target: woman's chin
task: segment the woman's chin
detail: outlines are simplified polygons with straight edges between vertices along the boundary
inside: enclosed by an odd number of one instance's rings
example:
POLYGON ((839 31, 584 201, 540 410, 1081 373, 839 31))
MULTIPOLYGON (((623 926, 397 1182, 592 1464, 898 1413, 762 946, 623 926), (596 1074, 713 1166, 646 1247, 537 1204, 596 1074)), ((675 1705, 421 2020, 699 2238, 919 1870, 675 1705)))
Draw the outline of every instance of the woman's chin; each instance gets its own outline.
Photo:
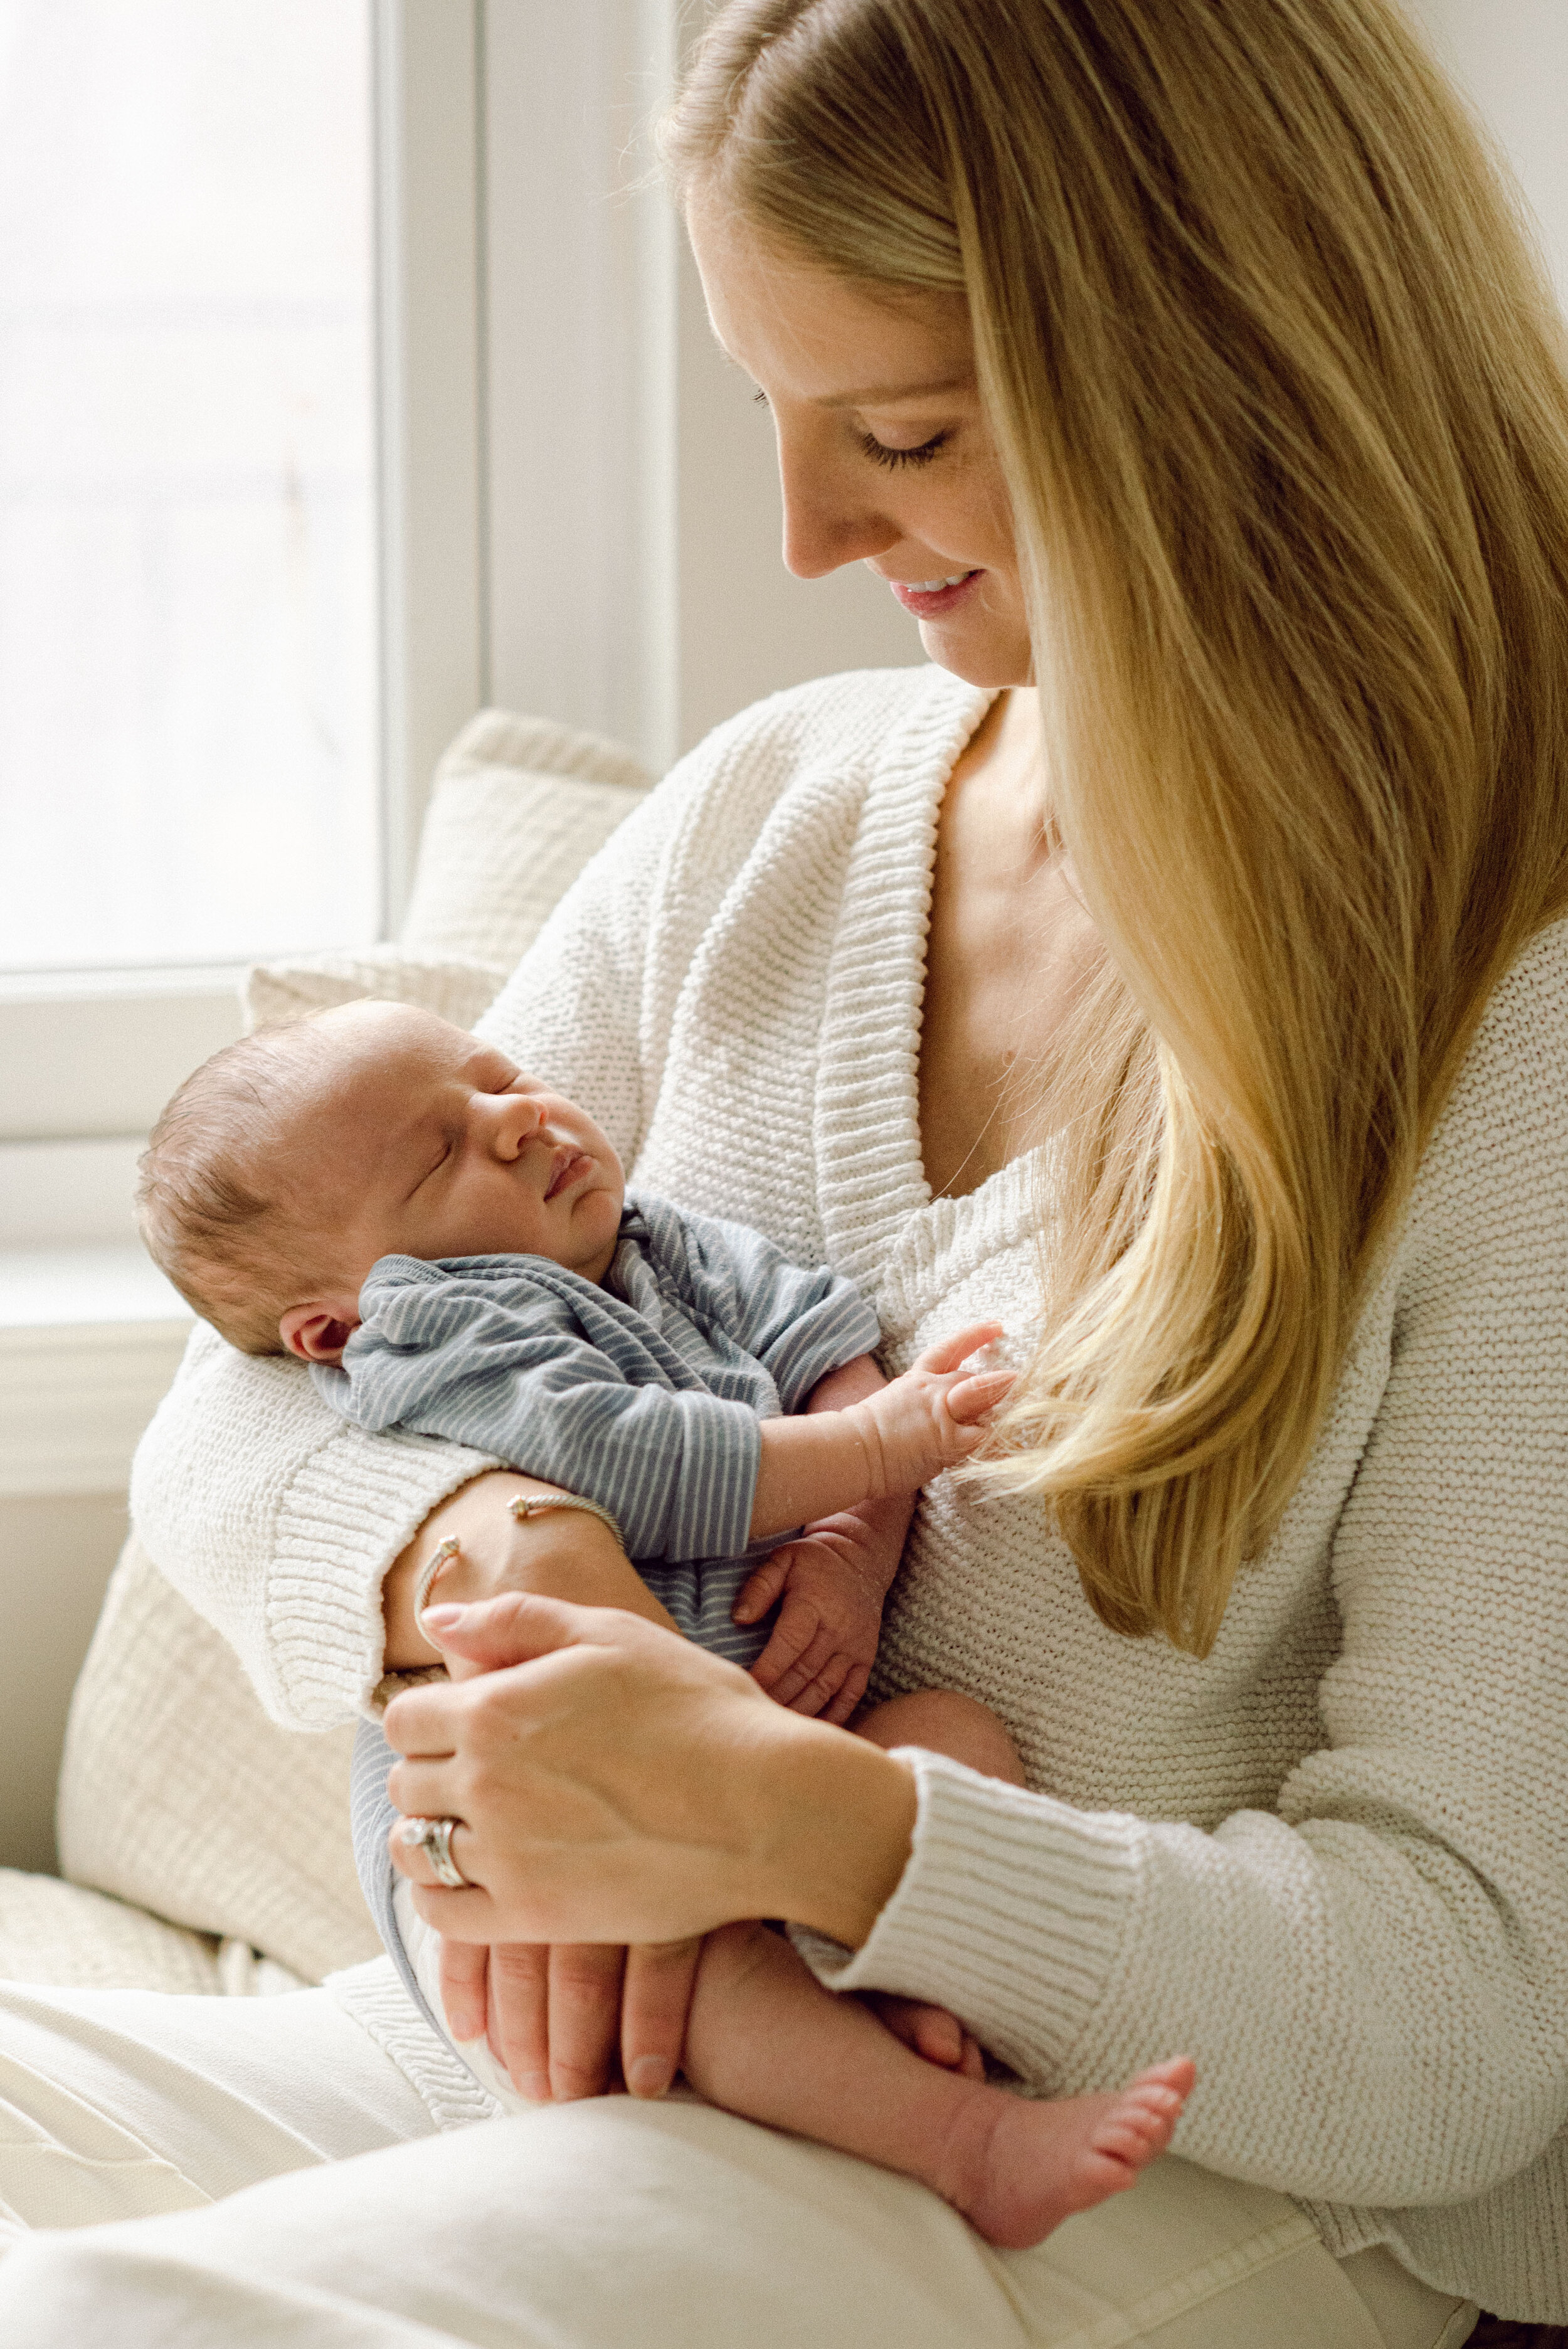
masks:
POLYGON ((919 621, 921 640, 927 657, 962 680, 977 688, 993 689, 1026 686, 1033 682, 1032 650, 1026 635, 1020 636, 1016 630, 976 626, 967 614, 956 614, 949 623, 939 618, 919 621))

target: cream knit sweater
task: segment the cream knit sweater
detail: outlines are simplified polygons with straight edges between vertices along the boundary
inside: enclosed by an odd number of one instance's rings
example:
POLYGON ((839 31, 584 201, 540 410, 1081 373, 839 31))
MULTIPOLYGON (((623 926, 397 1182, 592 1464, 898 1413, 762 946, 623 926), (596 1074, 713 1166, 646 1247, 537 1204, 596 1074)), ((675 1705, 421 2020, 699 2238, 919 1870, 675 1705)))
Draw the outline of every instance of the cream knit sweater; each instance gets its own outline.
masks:
MULTIPOLYGON (((1381 2240, 1429 2282, 1524 2318, 1568 2320, 1568 925, 1538 938, 1496 996, 1424 1167, 1398 1247, 1364 1316, 1330 1421, 1275 1540, 1240 1578, 1215 1651, 1204 1661, 1106 1630, 1035 1507, 933 1487, 890 1607, 879 1687, 956 1686, 993 1703, 1019 1741, 1032 1790, 1023 1794, 921 1756, 916 1846, 900 1887, 860 1954, 812 1951, 827 1979, 939 2000, 1040 2090, 1104 2087, 1168 2053, 1191 2052, 1202 2079, 1179 2143, 1189 2158, 1297 2196, 1339 2254, 1381 2240)), ((482 1026, 524 1064, 589 1102, 642 1183, 694 1208, 754 1224, 803 1263, 825 1259, 860 1282, 880 1314, 891 1368, 962 1321, 994 1316, 1021 1332, 1037 1310, 1029 1234, 1043 1167, 1026 1159, 961 1200, 931 1199, 918 1155, 916 1060, 935 818, 947 773, 987 698, 937 671, 847 676, 773 699, 722 728, 625 823, 564 902, 482 1026)), ((341 1722, 379 1677, 379 1578, 429 1507, 488 1461, 433 1439, 367 1436, 333 1418, 297 1365, 242 1359, 201 1332, 137 1464, 139 1526, 167 1574, 232 1641, 274 1715, 302 1727, 341 1722)))

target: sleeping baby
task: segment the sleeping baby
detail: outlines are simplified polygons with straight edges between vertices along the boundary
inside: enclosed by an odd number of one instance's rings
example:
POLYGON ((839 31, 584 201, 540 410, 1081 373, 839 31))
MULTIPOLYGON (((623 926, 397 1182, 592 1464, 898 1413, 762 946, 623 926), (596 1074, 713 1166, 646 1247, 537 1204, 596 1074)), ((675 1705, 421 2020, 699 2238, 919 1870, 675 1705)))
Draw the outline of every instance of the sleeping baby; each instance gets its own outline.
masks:
MULTIPOLYGON (((149 1248, 197 1311, 243 1350, 299 1356, 333 1409, 362 1427, 449 1436, 501 1459, 609 1519, 667 1627, 744 1667, 799 1709, 846 1720, 864 1689, 908 1515, 920 1485, 973 1455, 1010 1376, 964 1364, 999 1333, 994 1325, 962 1331, 890 1381, 875 1367, 876 1319, 849 1282, 792 1263, 760 1235, 626 1188, 617 1154, 585 1111, 520 1072, 502 1052, 423 1010, 363 1002, 252 1037, 205 1063, 168 1105, 143 1162, 139 1207, 149 1248)), ((1157 2067, 1118 2094, 1036 2102, 988 2084, 975 2047, 945 2019, 914 2008, 886 2016, 823 1989, 783 1935, 739 1924, 708 1936, 702 1951, 682 2066, 708 2100, 921 2178, 995 2243, 1021 2247, 1132 2179, 1168 2141, 1193 2075, 1183 2059, 1157 2067)), ((438 1945, 388 1859, 386 1741, 366 1723, 356 1756, 356 1853, 373 1911, 412 1994, 439 2028, 438 1945)), ((855 1713, 852 1731, 887 1746, 918 1744, 1021 1784, 1017 1754, 999 1721, 970 1698, 926 1690, 855 1713)), ((459 2053, 503 2104, 522 2105, 481 2040, 459 2053)))

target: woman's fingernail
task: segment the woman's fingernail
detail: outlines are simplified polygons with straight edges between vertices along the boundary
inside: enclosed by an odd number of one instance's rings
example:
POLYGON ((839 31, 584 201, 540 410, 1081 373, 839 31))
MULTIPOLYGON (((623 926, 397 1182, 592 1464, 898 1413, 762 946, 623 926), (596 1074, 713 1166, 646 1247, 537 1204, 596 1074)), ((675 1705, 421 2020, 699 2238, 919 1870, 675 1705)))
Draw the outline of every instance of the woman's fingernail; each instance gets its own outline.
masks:
POLYGON ((552 2101, 550 2082, 547 2073, 538 2072, 515 2076, 513 2084, 519 2095, 532 2103, 544 2103, 552 2101))
POLYGON ((627 2076, 627 2085, 634 2095, 645 2098, 659 2098, 668 2090, 674 2076, 673 2067, 667 2059, 655 2056, 647 2056, 638 2059, 631 2065, 627 2076))
POLYGON ((420 1622, 438 1630, 448 1630, 459 1622, 467 1610, 462 1606, 453 1603, 443 1603, 426 1608, 421 1614, 420 1622))

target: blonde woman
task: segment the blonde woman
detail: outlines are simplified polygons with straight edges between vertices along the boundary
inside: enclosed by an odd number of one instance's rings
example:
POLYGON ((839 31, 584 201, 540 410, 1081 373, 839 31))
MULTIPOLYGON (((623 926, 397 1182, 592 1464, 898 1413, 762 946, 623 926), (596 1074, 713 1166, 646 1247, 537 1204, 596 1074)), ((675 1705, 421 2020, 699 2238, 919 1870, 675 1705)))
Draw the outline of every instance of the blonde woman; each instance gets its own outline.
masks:
POLYGON ((795 571, 868 561, 918 617, 935 669, 840 678, 748 711, 690 757, 588 872, 484 1025, 488 1036, 593 1107, 643 1182, 847 1271, 876 1303, 892 1366, 966 1319, 1005 1322, 1026 1372, 997 1459, 928 1491, 885 1622, 876 1689, 964 1688, 1003 1714, 1026 1760, 1026 1791, 845 1734, 810 1655, 773 1692, 640 1621, 552 1599, 562 1558, 614 1602, 629 1572, 603 1526, 562 1511, 512 1522, 513 1478, 465 1453, 332 1429, 299 1379, 201 1341, 142 1463, 139 1512, 159 1560, 229 1631, 275 1713, 303 1724, 344 1717, 384 1669, 448 1658, 484 1676, 407 1692, 387 1712, 399 1807, 449 1820, 462 1890, 398 1847, 420 1913, 490 1957, 449 1978, 449 2015, 578 2100, 438 2135, 440 2051, 378 1969, 296 2002, 229 2056, 225 2030, 80 1998, 27 2002, 28 2057, 67 2081, 88 2013, 98 2064, 139 2064, 139 2142, 203 2196, 358 2145, 365 2158, 257 2186, 239 2201, 27 2246, 0 2265, 6 2341, 880 2344, 1452 2344, 1477 2312, 1568 2322, 1568 400, 1557 322, 1509 202, 1452 97, 1385 0, 732 0, 699 47, 665 141, 721 340, 773 408, 795 571), (1033 2092, 1096 2088, 1181 2045, 1201 2069, 1176 2155, 1031 2252, 996 2254, 909 2180, 685 2100, 601 2099, 617 2043, 625 2072, 676 2055, 694 1936, 754 1916, 789 1917, 824 1982, 944 2005, 1033 2092), (410 1591, 448 1534, 462 1542, 438 1611, 415 1622, 410 1591), (195 2067, 212 2156, 180 2136, 195 2067))

